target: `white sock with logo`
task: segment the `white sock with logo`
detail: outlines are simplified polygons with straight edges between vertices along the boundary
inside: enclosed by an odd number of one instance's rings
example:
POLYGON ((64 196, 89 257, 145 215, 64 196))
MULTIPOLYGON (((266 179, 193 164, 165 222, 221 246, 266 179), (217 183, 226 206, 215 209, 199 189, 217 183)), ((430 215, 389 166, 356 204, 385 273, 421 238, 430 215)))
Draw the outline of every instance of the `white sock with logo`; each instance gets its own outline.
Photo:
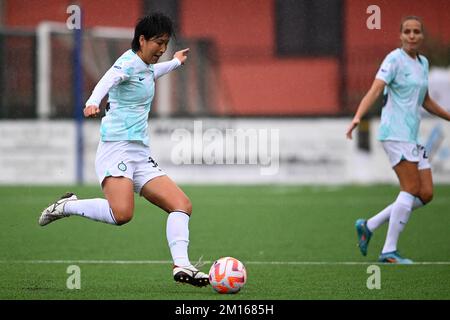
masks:
MULTIPOLYGON (((367 228, 372 232, 376 230, 378 228, 383 224, 389 220, 391 213, 391 211, 393 204, 391 204, 380 212, 371 218, 367 220, 367 228)), ((425 205, 424 204, 418 197, 415 197, 412 209, 413 210, 417 209, 425 205)))
POLYGON ((386 240, 383 248, 382 253, 392 252, 397 250, 397 245, 400 233, 403 231, 405 226, 409 219, 412 209, 415 197, 411 194, 407 192, 401 191, 398 196, 396 200, 392 205, 391 211, 391 215, 389 221, 389 225, 386 240))
POLYGON ((175 211, 170 213, 167 220, 166 233, 167 239, 171 254, 173 259, 174 265, 182 267, 189 266, 191 265, 188 256, 189 232, 188 224, 190 216, 183 212, 175 211))
POLYGON ((110 224, 117 225, 112 210, 109 205, 108 201, 105 199, 97 198, 95 199, 77 200, 71 201, 67 201, 64 206, 64 214, 83 216, 92 220, 106 223, 110 224))

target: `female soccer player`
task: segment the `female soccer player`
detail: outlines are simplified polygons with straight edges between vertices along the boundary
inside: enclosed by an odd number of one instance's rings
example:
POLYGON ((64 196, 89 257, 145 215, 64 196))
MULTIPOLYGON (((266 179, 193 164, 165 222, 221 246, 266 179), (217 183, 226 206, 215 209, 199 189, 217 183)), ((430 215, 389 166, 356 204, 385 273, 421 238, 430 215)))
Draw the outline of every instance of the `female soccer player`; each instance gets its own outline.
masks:
POLYGON ((168 213, 166 233, 170 250, 174 263, 173 274, 175 281, 188 283, 198 287, 209 284, 208 275, 196 269, 188 259, 189 232, 188 225, 192 209, 191 201, 180 188, 166 175, 153 159, 149 147, 148 124, 148 115, 154 95, 155 80, 185 63, 189 49, 185 49, 175 53, 172 61, 156 64, 161 55, 166 51, 168 43, 173 33, 172 20, 161 14, 154 14, 143 18, 137 23, 130 50, 125 52, 104 75, 94 89, 84 108, 84 116, 95 117, 100 113, 99 105, 104 96, 109 93, 108 106, 102 121, 100 131, 101 138, 97 150, 95 167, 97 175, 106 199, 94 199, 78 200, 75 194, 69 193, 44 210, 39 219, 39 225, 44 226, 60 218, 76 215, 115 225, 125 224, 132 219, 134 207, 134 191, 168 213))
POLYGON ((360 219, 356 220, 356 227, 360 251, 365 257, 372 233, 382 224, 389 221, 389 225, 386 240, 379 259, 380 262, 403 264, 411 264, 411 260, 402 257, 397 250, 397 243, 400 235, 409 219, 412 210, 419 208, 430 202, 433 196, 432 174, 425 148, 418 144, 418 135, 420 120, 420 106, 424 107, 427 111, 450 122, 450 114, 435 102, 428 94, 428 72, 429 64, 427 59, 418 52, 424 38, 422 20, 415 16, 408 16, 402 20, 400 31, 401 48, 396 49, 387 55, 382 64, 370 89, 362 100, 352 121, 346 133, 348 138, 352 140, 352 131, 358 126, 359 122, 383 91, 387 96, 387 101, 382 111, 378 137, 400 182, 400 192, 396 200, 382 211, 368 220, 360 219))

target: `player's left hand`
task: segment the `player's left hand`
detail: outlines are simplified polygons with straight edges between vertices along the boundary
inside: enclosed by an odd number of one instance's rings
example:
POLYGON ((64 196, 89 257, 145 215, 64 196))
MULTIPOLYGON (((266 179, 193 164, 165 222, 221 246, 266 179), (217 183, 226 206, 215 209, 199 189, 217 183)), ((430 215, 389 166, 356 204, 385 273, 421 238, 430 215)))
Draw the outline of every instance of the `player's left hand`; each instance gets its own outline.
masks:
POLYGON ((188 48, 175 52, 174 57, 178 59, 181 63, 183 65, 187 59, 187 55, 188 55, 190 49, 188 48))
POLYGON ((352 138, 352 131, 359 125, 360 121, 359 119, 353 119, 350 125, 347 130, 346 134, 347 138, 351 140, 352 138))

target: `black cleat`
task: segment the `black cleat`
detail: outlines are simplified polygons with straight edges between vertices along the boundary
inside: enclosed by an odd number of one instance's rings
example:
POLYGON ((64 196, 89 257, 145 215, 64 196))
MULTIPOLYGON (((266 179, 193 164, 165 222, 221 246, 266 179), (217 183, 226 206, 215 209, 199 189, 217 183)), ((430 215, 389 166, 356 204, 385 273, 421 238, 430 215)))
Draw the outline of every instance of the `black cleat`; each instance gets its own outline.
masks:
POLYGON ((179 267, 175 266, 173 270, 173 275, 176 282, 191 284, 191 285, 199 287, 203 287, 209 285, 209 276, 206 274, 198 270, 194 266, 184 267, 179 267))

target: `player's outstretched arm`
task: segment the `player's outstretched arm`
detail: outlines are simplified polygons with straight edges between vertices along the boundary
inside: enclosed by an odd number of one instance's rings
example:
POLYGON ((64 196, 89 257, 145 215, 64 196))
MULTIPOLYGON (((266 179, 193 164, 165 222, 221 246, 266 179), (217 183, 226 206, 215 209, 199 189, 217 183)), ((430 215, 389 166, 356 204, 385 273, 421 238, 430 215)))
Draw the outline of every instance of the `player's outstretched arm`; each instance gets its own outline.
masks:
POLYGON ((358 126, 361 120, 368 111, 373 105, 377 99, 383 91, 385 86, 385 82, 379 79, 375 79, 371 87, 364 97, 361 101, 359 105, 355 115, 353 119, 347 130, 346 135, 348 139, 352 139, 352 133, 354 129, 358 126))
POLYGON ((443 108, 432 99, 429 95, 428 90, 427 92, 424 101, 423 106, 426 110, 432 114, 433 114, 448 121, 450 121, 450 113, 443 108))
POLYGON ((189 48, 188 48, 176 52, 174 55, 172 60, 155 64, 154 67, 154 76, 155 80, 164 75, 179 67, 179 66, 184 64, 187 59, 188 51, 189 53, 189 48))

